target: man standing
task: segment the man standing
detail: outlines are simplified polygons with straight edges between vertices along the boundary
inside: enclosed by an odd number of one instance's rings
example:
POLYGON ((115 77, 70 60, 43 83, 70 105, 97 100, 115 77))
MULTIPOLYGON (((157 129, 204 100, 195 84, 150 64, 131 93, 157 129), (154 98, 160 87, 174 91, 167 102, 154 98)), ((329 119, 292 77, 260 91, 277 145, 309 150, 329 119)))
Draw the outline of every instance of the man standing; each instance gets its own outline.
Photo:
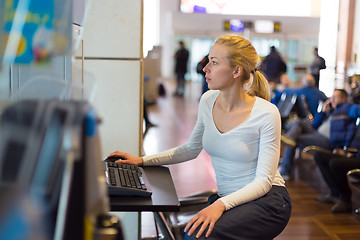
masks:
POLYGON ((183 41, 179 41, 179 48, 176 52, 174 57, 175 59, 175 71, 177 84, 176 89, 176 93, 175 91, 174 95, 179 96, 183 96, 185 87, 185 75, 187 71, 187 64, 189 56, 189 52, 185 47, 185 45, 183 41))
POLYGON ((286 73, 287 67, 281 56, 274 46, 271 46, 269 55, 267 55, 262 63, 261 67, 265 73, 266 77, 269 82, 275 82, 276 84, 280 83, 280 76, 284 73, 286 73))
POLYGON ((324 58, 320 57, 318 54, 318 49, 316 46, 313 51, 314 57, 314 59, 310 66, 310 70, 311 74, 314 78, 316 83, 317 88, 319 88, 319 80, 320 70, 326 68, 326 66, 324 58))

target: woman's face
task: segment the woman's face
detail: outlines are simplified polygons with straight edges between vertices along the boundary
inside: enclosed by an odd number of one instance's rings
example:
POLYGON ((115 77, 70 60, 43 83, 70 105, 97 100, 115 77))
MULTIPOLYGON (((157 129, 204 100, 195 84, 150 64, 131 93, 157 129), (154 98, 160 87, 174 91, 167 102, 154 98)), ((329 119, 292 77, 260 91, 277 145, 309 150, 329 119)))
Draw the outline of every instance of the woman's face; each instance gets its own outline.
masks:
POLYGON ((209 88, 213 90, 219 90, 224 89, 231 86, 235 80, 234 75, 236 68, 230 65, 230 62, 227 57, 227 51, 228 51, 226 47, 220 44, 215 44, 211 49, 209 55, 209 63, 205 66, 203 70, 206 73, 205 78, 209 88))

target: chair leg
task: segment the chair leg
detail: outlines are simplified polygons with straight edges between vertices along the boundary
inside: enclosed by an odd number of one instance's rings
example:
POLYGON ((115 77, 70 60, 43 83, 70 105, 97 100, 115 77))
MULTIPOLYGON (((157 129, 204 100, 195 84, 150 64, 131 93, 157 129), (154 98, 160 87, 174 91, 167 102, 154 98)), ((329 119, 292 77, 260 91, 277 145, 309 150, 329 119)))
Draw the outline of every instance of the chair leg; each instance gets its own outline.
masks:
POLYGON ((153 213, 157 224, 159 227, 163 235, 162 240, 175 240, 175 238, 168 225, 164 216, 162 212, 155 212, 153 213))

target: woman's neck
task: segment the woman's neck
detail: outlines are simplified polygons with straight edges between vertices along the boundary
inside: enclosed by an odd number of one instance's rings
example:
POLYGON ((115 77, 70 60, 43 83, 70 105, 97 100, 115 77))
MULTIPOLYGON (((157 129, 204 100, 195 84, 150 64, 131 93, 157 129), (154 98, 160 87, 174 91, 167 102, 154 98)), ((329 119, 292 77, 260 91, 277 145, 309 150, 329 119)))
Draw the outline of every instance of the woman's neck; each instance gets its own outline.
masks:
POLYGON ((223 93, 225 92, 220 92, 218 102, 225 111, 230 112, 248 105, 253 103, 252 102, 254 101, 254 97, 251 96, 244 91, 242 90, 239 92, 229 92, 223 93))

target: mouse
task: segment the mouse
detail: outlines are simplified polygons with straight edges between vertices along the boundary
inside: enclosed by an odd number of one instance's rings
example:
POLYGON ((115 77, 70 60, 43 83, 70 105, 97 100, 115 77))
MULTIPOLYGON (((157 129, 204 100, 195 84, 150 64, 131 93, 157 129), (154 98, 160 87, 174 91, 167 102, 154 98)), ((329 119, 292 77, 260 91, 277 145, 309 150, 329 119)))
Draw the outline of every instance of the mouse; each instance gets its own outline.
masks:
POLYGON ((117 160, 122 159, 118 156, 109 156, 111 157, 107 157, 104 161, 109 162, 115 162, 117 160))

